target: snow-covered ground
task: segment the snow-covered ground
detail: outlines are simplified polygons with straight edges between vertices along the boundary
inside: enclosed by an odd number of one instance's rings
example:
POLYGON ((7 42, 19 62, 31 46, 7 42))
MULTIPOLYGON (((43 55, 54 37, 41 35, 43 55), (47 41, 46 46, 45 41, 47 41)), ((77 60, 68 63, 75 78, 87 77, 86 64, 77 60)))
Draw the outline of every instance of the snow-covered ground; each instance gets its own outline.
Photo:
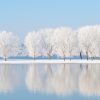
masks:
POLYGON ((56 64, 67 63, 65 64, 70 63, 68 64, 73 63, 77 63, 75 64, 82 63, 100 63, 100 60, 64 60, 66 61, 62 60, 24 60, 20 59, 22 60, 11 60, 5 61, 1 60, 0 63, 1 64, 33 64, 42 63, 40 64, 45 63, 51 63, 56 64))

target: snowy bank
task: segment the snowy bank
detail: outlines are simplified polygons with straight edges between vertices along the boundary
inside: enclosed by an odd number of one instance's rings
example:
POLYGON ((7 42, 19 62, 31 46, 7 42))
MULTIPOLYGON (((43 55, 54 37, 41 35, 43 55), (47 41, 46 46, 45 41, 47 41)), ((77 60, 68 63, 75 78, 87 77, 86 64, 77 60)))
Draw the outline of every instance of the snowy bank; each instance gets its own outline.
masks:
POLYGON ((47 63, 47 64, 51 63, 56 64, 64 64, 62 63, 68 64, 66 63, 70 64, 74 64, 87 63, 100 63, 100 60, 64 60, 66 61, 62 60, 11 60, 13 61, 9 60, 11 61, 7 60, 9 61, 0 61, 0 64, 38 64, 38 63, 42 64, 43 62, 43 64, 47 63))

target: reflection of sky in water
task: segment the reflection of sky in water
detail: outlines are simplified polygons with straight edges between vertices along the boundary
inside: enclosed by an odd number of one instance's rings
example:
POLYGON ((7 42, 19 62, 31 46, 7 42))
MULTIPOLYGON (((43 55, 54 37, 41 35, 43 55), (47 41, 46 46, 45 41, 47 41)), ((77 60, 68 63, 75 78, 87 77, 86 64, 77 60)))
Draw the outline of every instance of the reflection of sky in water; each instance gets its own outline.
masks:
POLYGON ((14 100, 21 99, 25 99, 23 100, 31 99, 29 100, 38 99, 49 100, 54 99, 52 100, 59 99, 64 99, 77 100, 82 99, 80 100, 85 100, 87 99, 92 100, 96 99, 99 100, 100 92, 100 68, 99 64, 38 64, 32 65, 32 64, 30 65, 0 65, 0 100, 4 99, 11 100, 16 99, 14 100))

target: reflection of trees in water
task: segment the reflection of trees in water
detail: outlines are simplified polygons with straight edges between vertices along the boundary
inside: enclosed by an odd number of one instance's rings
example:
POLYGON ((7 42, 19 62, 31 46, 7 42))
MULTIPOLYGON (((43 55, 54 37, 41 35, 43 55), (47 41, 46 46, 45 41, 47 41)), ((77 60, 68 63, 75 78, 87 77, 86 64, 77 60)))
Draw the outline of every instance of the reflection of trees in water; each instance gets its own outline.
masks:
POLYGON ((16 73, 16 68, 14 66, 8 65, 0 65, 0 92, 4 92, 5 93, 13 90, 16 85, 17 85, 18 81, 18 73, 16 73))
POLYGON ((87 95, 100 95, 100 68, 99 64, 83 64, 83 69, 80 75, 79 80, 79 89, 82 94, 87 95))
POLYGON ((71 71, 70 66, 70 64, 62 64, 58 66, 58 68, 55 73, 57 74, 53 74, 53 76, 48 78, 48 84, 47 82, 48 86, 47 88, 49 92, 54 93, 60 95, 70 94, 74 92, 77 88, 77 86, 76 81, 77 83, 76 79, 76 75, 75 77, 71 71))
POLYGON ((88 64, 80 64, 80 66, 81 70, 86 69, 88 69, 88 64))
POLYGON ((47 70, 45 70, 48 74, 48 76, 52 76, 53 73, 52 64, 46 64, 45 69, 47 70))
POLYGON ((30 67, 28 67, 26 78, 26 84, 27 88, 31 91, 34 91, 52 93, 59 95, 64 95, 71 94, 77 91, 78 89, 82 94, 87 95, 100 95, 100 68, 99 64, 81 64, 81 66, 76 64, 46 64, 42 65, 42 64, 40 65, 30 65, 30 67), (39 66, 41 67, 38 67, 39 66))
POLYGON ((41 70, 38 66, 39 65, 30 65, 30 66, 27 71, 26 80, 26 84, 27 88, 31 91, 43 91, 49 93, 54 93, 59 95, 70 94, 74 92, 77 88, 77 78, 75 74, 73 74, 73 72, 71 70, 70 64, 45 64, 44 66, 40 65, 42 68, 41 70))
POLYGON ((33 92, 37 91, 41 91, 43 87, 43 82, 39 72, 38 66, 36 65, 30 65, 27 71, 26 78, 26 80, 25 80, 27 88, 31 91, 35 91, 33 92))

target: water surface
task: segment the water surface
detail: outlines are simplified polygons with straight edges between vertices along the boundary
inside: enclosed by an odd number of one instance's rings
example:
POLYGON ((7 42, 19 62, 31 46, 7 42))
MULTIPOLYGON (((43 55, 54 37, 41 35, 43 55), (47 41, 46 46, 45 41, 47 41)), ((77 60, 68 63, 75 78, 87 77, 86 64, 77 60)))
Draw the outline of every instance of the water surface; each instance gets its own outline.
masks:
POLYGON ((47 100, 56 100, 67 100, 65 99, 72 100, 87 100, 85 99, 92 100, 100 100, 100 64, 36 64, 18 65, 5 65, 1 64, 0 67, 0 99, 3 100, 19 100, 17 99, 31 100, 35 99, 36 100, 42 100, 40 99, 47 100))

